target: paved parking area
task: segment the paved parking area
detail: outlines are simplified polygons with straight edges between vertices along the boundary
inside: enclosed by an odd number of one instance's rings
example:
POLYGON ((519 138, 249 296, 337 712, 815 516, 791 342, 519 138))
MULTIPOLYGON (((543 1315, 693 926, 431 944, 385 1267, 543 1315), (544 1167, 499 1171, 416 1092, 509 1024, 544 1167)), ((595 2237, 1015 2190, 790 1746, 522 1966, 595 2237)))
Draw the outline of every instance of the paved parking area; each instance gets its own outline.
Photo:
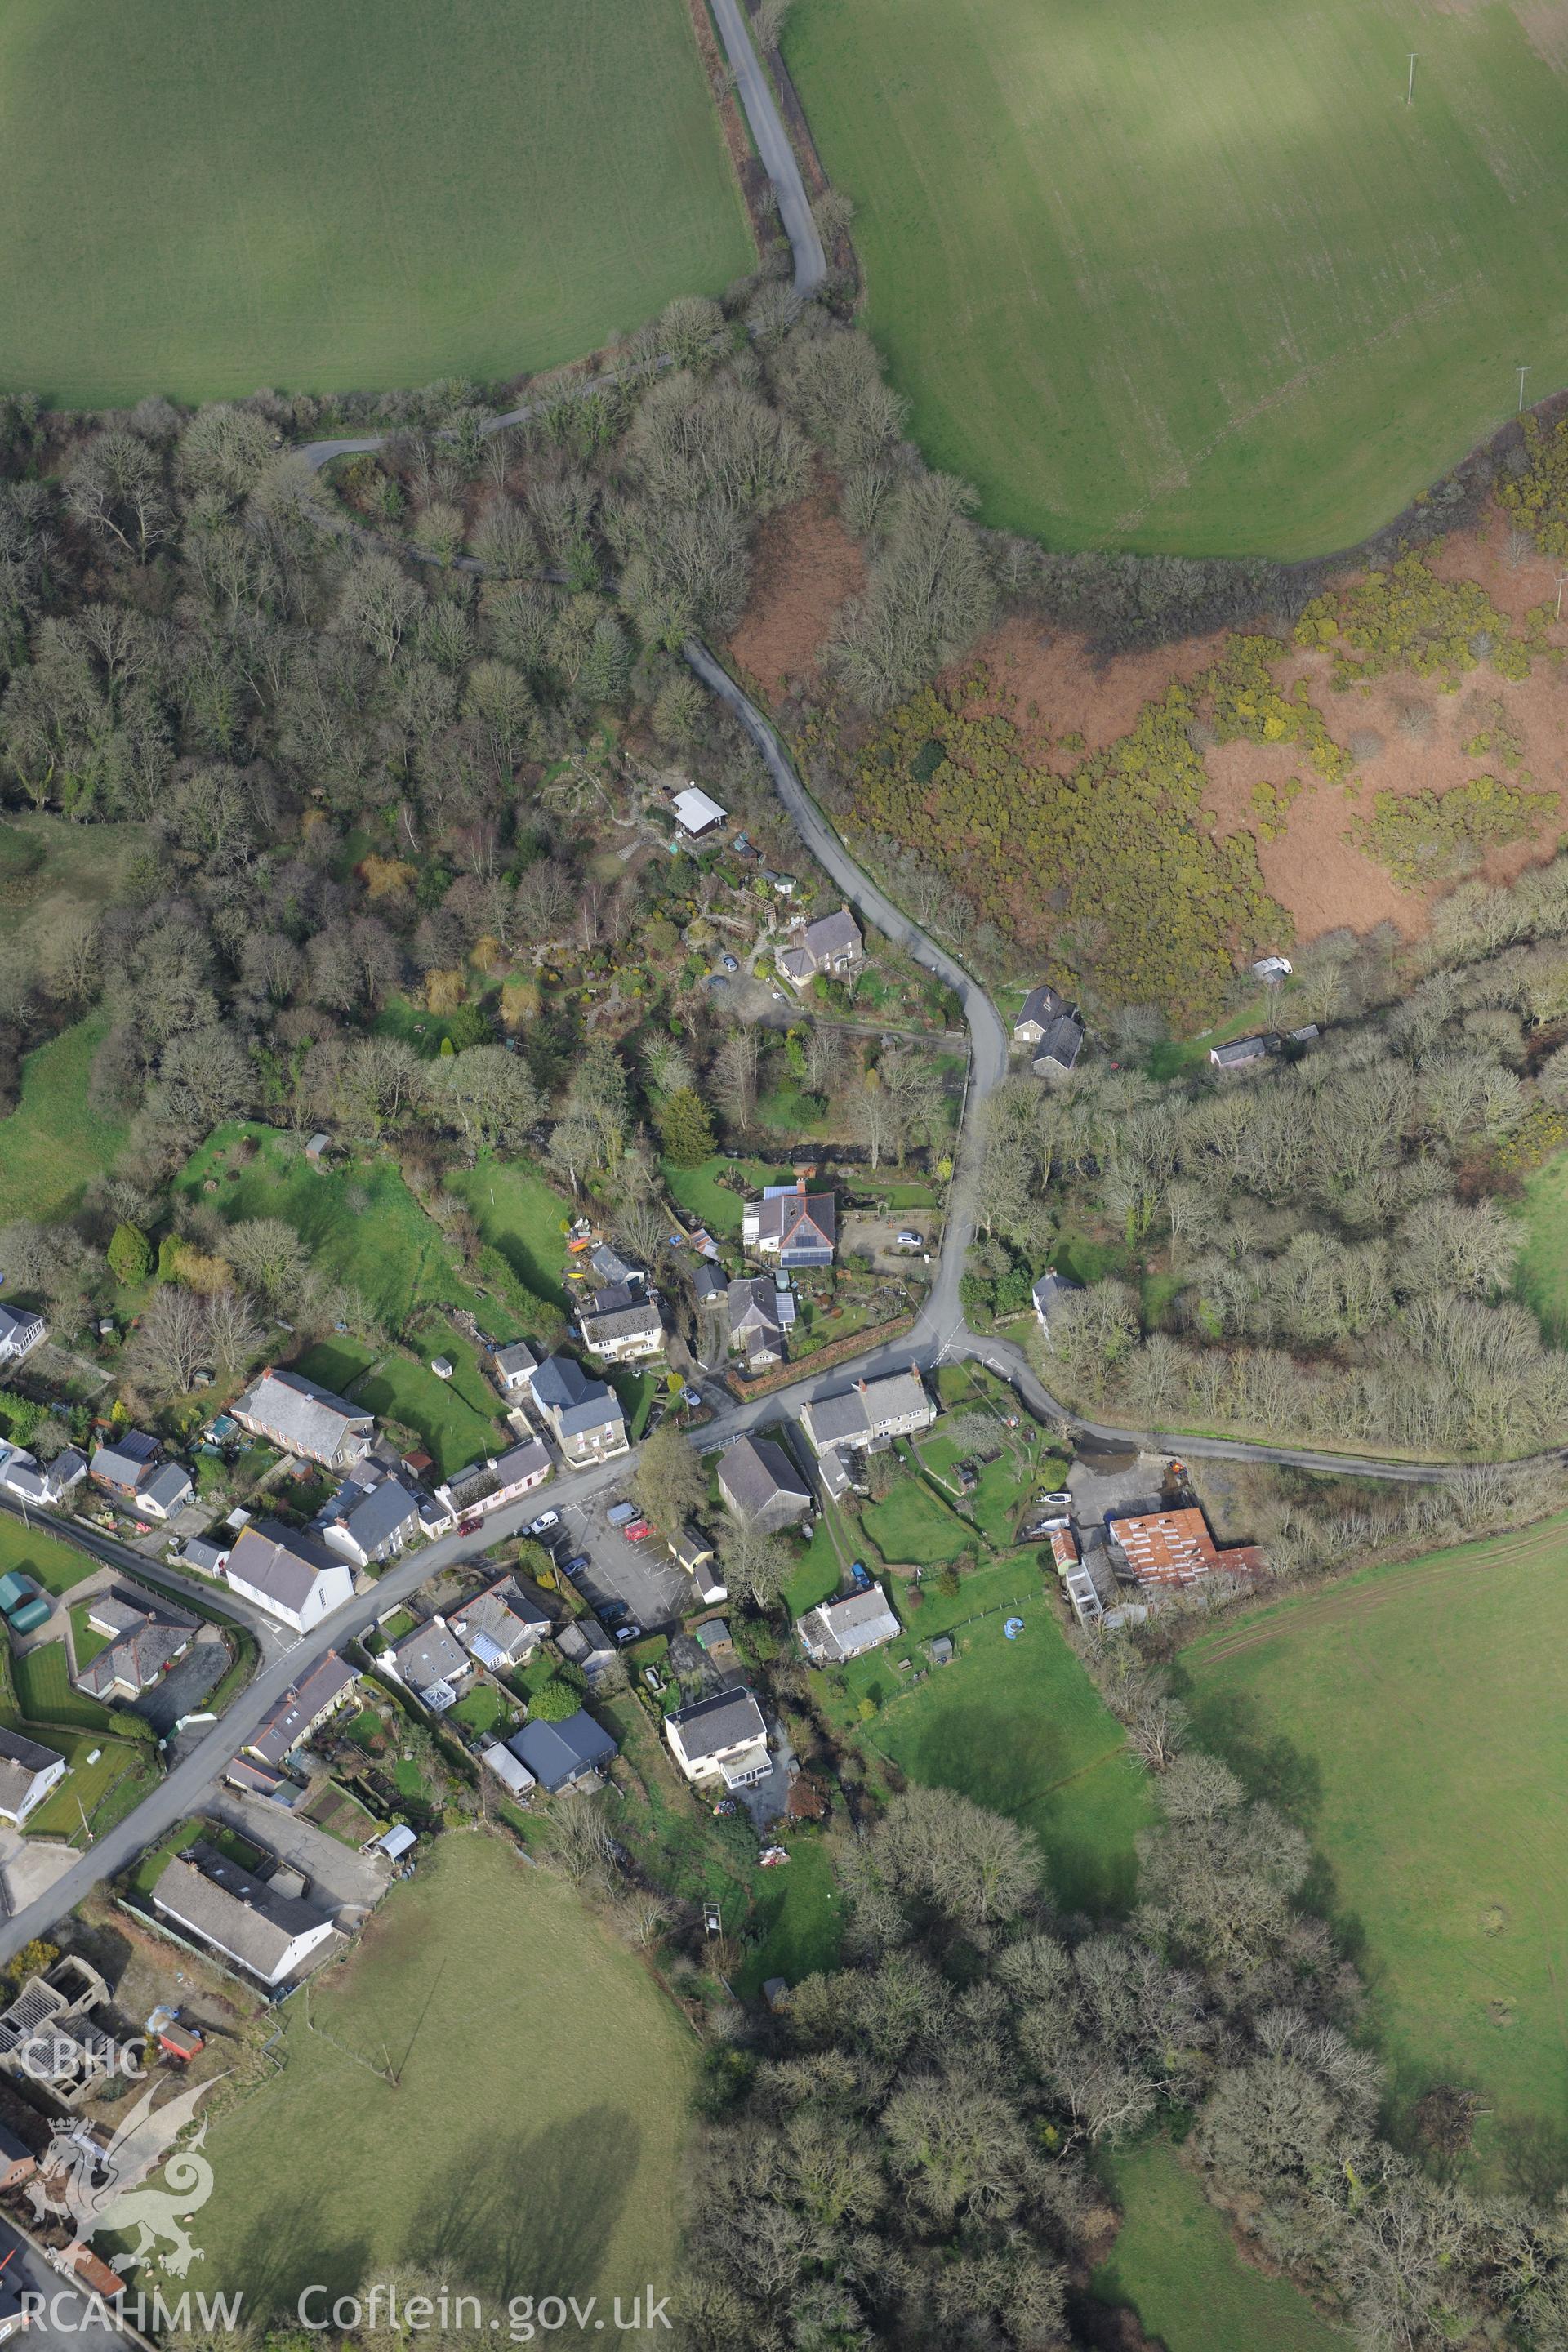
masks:
POLYGON ((608 1525, 606 1512, 616 1501, 630 1498, 628 1488, 608 1488, 587 1503, 568 1505, 563 1514, 563 1527, 572 1540, 564 1547, 559 1529, 550 1536, 559 1553, 587 1552, 591 1563, 574 1580, 578 1590, 595 1610, 605 1601, 623 1601, 645 1632, 666 1631, 683 1614, 695 1609, 699 1600, 691 1579, 672 1561, 657 1534, 635 1545, 608 1525))
POLYGON ((888 1215, 876 1215, 861 1211, 847 1211, 841 1219, 840 1253, 842 1262, 849 1266, 869 1266, 877 1272, 914 1276, 928 1281, 940 1220, 936 1211, 927 1210, 888 1215), (921 1234, 923 1247, 920 1250, 899 1246, 897 1235, 905 1230, 921 1234))

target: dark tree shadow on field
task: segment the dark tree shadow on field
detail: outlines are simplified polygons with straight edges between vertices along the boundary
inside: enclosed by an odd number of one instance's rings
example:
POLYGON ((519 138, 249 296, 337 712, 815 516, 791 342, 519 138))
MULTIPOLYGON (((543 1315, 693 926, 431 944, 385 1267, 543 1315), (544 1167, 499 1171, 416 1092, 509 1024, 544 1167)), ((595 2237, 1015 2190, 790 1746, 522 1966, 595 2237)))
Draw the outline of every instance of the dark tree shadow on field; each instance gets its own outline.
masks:
MULTIPOLYGON (((439 2189, 412 2237, 406 2257, 418 2267, 445 2272, 462 2286, 498 2303, 517 2295, 585 2295, 595 2291, 613 2233, 636 2178, 642 2136, 623 2109, 601 2104, 537 2135, 478 2144, 457 2166, 445 2166, 439 2189)), ((628 2296, 643 2282, 620 2283, 628 2296)))
POLYGON ((1236 1692, 1206 1694, 1194 1688, 1188 1677, 1178 1677, 1180 1693, 1192 1711, 1198 1740, 1223 1759, 1238 1778, 1249 1797, 1265 1800, 1298 1826, 1309 1830, 1321 1813, 1323 1795, 1321 1771, 1317 1762, 1281 1734, 1268 1732, 1260 1723, 1258 1703, 1249 1694, 1236 1692))
POLYGON ((290 2197, 278 2200, 257 2212, 237 2251, 214 2277, 201 2281, 210 2291, 243 2288, 247 2319, 294 2321, 300 2296, 309 2285, 325 2288, 329 2303, 338 2295, 353 2294, 368 2273, 372 2256, 367 2237, 348 2235, 331 2242, 323 2240, 320 2200, 312 2191, 301 2190, 290 2197))
POLYGON ((1550 2208, 1559 2191, 1568 2181, 1568 2129, 1544 2117, 1527 2117, 1499 2126, 1497 2142, 1504 2176, 1511 2190, 1542 2207, 1550 2208))

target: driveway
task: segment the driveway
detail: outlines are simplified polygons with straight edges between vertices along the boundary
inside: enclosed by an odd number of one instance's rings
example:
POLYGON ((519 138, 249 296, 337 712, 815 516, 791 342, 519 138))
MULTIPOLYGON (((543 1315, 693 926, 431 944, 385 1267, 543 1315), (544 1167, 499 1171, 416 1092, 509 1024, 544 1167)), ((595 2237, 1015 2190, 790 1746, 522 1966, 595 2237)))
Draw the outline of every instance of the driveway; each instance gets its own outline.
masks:
POLYGON ((271 1852, 307 1878, 311 1895, 321 1896, 333 1908, 367 1908, 376 1904, 390 1880, 390 1865, 384 1857, 360 1854, 310 1822, 303 1821, 265 1800, 250 1798, 225 1784, 215 1790, 202 1810, 271 1852))
POLYGON ((936 1212, 927 1211, 881 1216, 860 1211, 845 1211, 840 1222, 841 1258, 847 1265, 867 1265, 873 1270, 929 1282, 935 1234, 940 1221, 936 1212), (919 1232, 923 1245, 918 1250, 899 1245, 898 1235, 904 1231, 919 1232))
POLYGON ((49 1841, 26 1838, 20 1830, 0 1824, 0 1883, 6 1912, 15 1912, 45 1896, 78 1857, 70 1847, 49 1841))
MULTIPOLYGON (((134 1711, 151 1725, 159 1738, 169 1738, 181 1717, 203 1710, 204 1704, 228 1667, 228 1652, 216 1628, 201 1633, 187 1654, 135 1701, 134 1711)), ((191 1738, 201 1727, 194 1727, 184 1738, 191 1738)))

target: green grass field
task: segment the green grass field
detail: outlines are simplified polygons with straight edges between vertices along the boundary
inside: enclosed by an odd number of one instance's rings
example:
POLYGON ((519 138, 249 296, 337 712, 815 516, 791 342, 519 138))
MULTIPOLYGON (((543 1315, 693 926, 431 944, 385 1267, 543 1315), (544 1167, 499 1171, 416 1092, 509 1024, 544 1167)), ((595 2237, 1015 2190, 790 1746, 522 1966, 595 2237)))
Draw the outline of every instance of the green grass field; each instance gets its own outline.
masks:
POLYGON ((109 1026, 104 1016, 94 1013, 26 1057, 18 1108, 0 1120, 0 1223, 23 1219, 45 1223, 57 1221, 75 1210, 90 1178, 110 1170, 125 1141, 125 1126, 88 1112, 88 1086, 93 1056, 109 1026))
POLYGON ((1300 2292, 1284 2278, 1268 2279, 1239 2255, 1222 2216, 1207 2201, 1198 2182, 1183 2167, 1168 2140, 1151 2140, 1112 2158, 1106 2168, 1124 2218, 1110 2256, 1093 2274, 1090 2291, 1104 2302, 1133 2305, 1146 2333, 1172 2352, 1344 2352, 1349 2339, 1321 2319, 1300 2292))
MULTIPOLYGON (((518 2294, 623 2295, 674 2273, 679 2164, 695 2042, 676 2011, 629 1954, 610 1942, 563 1884, 481 1836, 450 1835, 423 1849, 416 1879, 393 1891, 345 1965, 285 2011, 287 2067, 248 2092, 214 2127, 206 2143, 216 2186, 202 2218, 205 2284, 243 2289, 257 2317, 292 2310, 301 2286, 321 2281, 335 2294, 405 2264, 442 2271, 453 2283, 498 2301, 518 2294), (377 2073, 391 2063, 400 2088, 377 2073)), ((611 2347, 624 2339, 610 2326, 595 2340, 611 2347)))
POLYGON ((640 323, 675 294, 715 291, 752 265, 751 239, 682 0, 581 0, 570 9, 451 0, 272 0, 217 17, 195 0, 155 0, 83 10, 62 0, 17 0, 0 19, 0 137, 8 159, 9 233, 0 264, 0 308, 9 322, 4 379, 68 406, 126 404, 158 391, 186 399, 242 395, 265 383, 327 391, 415 384, 460 373, 492 379, 574 359, 640 323))
POLYGON ((1323 1589, 1250 1612, 1181 1654, 1200 1735, 1307 1828, 1321 1858, 1321 1900, 1343 1929, 1371 1989, 1370 2023, 1390 2071, 1396 2125, 1434 2084, 1474 2087, 1487 2110, 1477 2132, 1478 2158, 1488 2176, 1539 2189, 1538 2166, 1555 2181, 1568 2167, 1568 2021, 1561 1991, 1568 1974, 1568 1718, 1563 1706, 1561 1661, 1568 1629, 1568 1521, 1561 1517, 1510 1538, 1360 1572, 1323 1589))
POLYGON ((860 1526, 886 1561, 930 1567, 941 1566, 976 1548, 975 1536, 914 1470, 905 1470, 887 1500, 865 1507, 860 1526))
POLYGON ((89 1553, 59 1541, 6 1513, 0 1515, 0 1574, 17 1570, 26 1574, 47 1591, 60 1595, 95 1572, 99 1564, 89 1553))
POLYGON ((1527 1176, 1521 1214, 1523 1226, 1522 1245, 1515 1274, 1515 1289, 1536 1315, 1549 1342, 1561 1347, 1568 1339, 1568 1153, 1560 1153, 1527 1176))
POLYGON ((557 1306, 564 1305, 566 1297, 562 1272, 570 1213, 563 1196, 526 1165, 482 1157, 473 1171, 452 1172, 451 1188, 466 1201, 484 1241, 496 1247, 534 1295, 557 1306))
POLYGON ((1400 11, 1342 0, 1301 12, 1258 0, 1192 0, 1152 13, 1141 0, 1070 0, 1047 12, 1029 0, 801 0, 786 33, 785 52, 827 172, 859 207, 853 233, 867 272, 867 320, 912 404, 912 430, 929 460, 977 484, 987 521, 1041 534, 1050 544, 1300 557, 1352 544, 1385 520, 1516 409, 1518 362, 1536 399, 1568 381, 1568 124, 1557 14, 1525 5, 1400 11), (1405 105, 1410 49, 1419 51, 1415 107, 1405 105))

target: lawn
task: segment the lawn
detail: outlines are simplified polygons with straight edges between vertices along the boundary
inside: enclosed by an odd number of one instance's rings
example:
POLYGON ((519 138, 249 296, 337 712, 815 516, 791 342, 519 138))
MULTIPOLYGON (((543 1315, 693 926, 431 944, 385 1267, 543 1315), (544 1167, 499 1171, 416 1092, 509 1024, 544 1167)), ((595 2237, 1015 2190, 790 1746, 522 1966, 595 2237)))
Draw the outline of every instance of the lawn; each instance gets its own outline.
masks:
POLYGON ((1515 411, 1521 360, 1534 398, 1568 381, 1567 48, 1541 34, 1525 6, 1423 10, 1419 19, 1344 0, 1303 12, 1260 0, 1193 0, 1152 14, 1140 0, 1069 0, 1044 14, 1032 0, 799 0, 784 49, 827 173, 858 207, 853 234, 867 273, 866 319, 912 405, 911 430, 931 463, 977 484, 986 522, 1037 533, 1052 545, 1300 557, 1353 544, 1515 411), (1414 107, 1406 107, 1407 51, 1419 50, 1414 107))
POLYGON ((110 1725, 110 1712, 95 1699, 76 1689, 69 1680, 66 1645, 63 1640, 50 1640, 10 1660, 17 1700, 25 1716, 37 1722, 61 1725, 77 1725, 87 1730, 103 1730, 110 1725))
POLYGON ((913 1780, 957 1788, 987 1808, 1008 1814, 1039 1834, 1051 1889, 1064 1905, 1099 1916, 1121 1911, 1131 1901, 1135 1876, 1134 1838, 1151 1818, 1146 1782, 1132 1766, 1121 1732, 1066 1643, 1051 1598, 1022 1599, 1023 1633, 1007 1642, 999 1600, 1039 1590, 1038 1576, 1020 1563, 966 1577, 952 1601, 932 1593, 911 1617, 912 1637, 848 1669, 848 1688, 893 1694, 859 1735, 913 1780), (924 1665, 923 1643, 951 1625, 959 1654, 906 1689, 895 1661, 903 1654, 924 1665), (978 1606, 994 1612, 970 1625, 958 1622, 978 1606))
POLYGON ((111 1168, 125 1142, 126 1125, 88 1111, 88 1088, 92 1059, 110 1025, 105 1015, 94 1013, 25 1057, 20 1095, 16 1108, 0 1120, 0 1223, 21 1220, 49 1223, 67 1217, 76 1208, 89 1180, 111 1168))
POLYGON ((100 1564, 86 1552, 58 1540, 5 1512, 0 1515, 0 1572, 21 1571, 50 1594, 60 1595, 96 1572, 100 1564))
POLYGON ((1321 1900, 1343 1930, 1370 1986, 1370 2022, 1390 2071, 1395 2122, 1436 2083, 1474 2087, 1483 2099, 1477 2155, 1489 2179, 1537 2185, 1530 2168, 1542 2161, 1557 2179, 1568 2167, 1568 2034, 1559 1993, 1568 1958, 1568 1880, 1559 1862, 1568 1835, 1568 1717, 1563 1706, 1561 1661, 1568 1631, 1568 1521, 1561 1517, 1504 1538, 1363 1572, 1249 1613, 1181 1654, 1200 1736, 1303 1824, 1321 1856, 1321 1900))
POLYGON ((837 1595, 843 1570, 826 1513, 816 1518, 809 1542, 802 1549, 784 1589, 784 1598, 792 1619, 805 1613, 825 1600, 837 1595))
POLYGON ((886 1561, 933 1568, 953 1560, 978 1544, 976 1537, 915 1470, 905 1468, 886 1501, 866 1506, 859 1524, 886 1561))
POLYGON ((751 1952, 734 1981, 738 1993, 755 1998, 767 1979, 780 1975, 792 1984, 815 1972, 829 1972, 837 1966, 843 1933, 845 1905, 837 1887, 828 1847, 820 1837, 798 1833, 788 1845, 789 1863, 764 1874, 752 1922, 763 1938, 751 1952))
POLYGON ((369 7, 283 0, 217 17, 193 0, 82 10, 59 0, 16 0, 0 21, 0 131, 8 160, 11 231, 0 266, 0 306, 10 323, 5 379, 64 406, 128 405, 154 392, 189 400, 245 395, 262 383, 329 391, 507 375, 574 359, 639 323, 676 294, 715 292, 754 263, 751 241, 682 0, 581 0, 570 9, 502 7, 497 0, 377 0, 369 7))
POLYGON ((517 1713, 517 1708, 491 1685, 480 1683, 475 1685, 451 1710, 447 1720, 462 1725, 479 1735, 500 1730, 510 1725, 517 1713))
POLYGON ((355 1381, 350 1401, 416 1430, 444 1478, 497 1452, 504 1440, 496 1417, 500 1403, 492 1391, 486 1396, 473 1363, 473 1349, 467 1349, 468 1367, 459 1364, 458 1349, 463 1345, 452 1332, 441 1330, 419 1334, 420 1359, 416 1361, 399 1352, 388 1352, 355 1381), (457 1368, 452 1381, 442 1381, 429 1368, 429 1356, 444 1352, 457 1368), (481 1392, 477 1402, 471 1400, 476 1385, 481 1392))
POLYGON ((1521 1253, 1515 1272, 1515 1289, 1536 1315, 1550 1343, 1562 1347, 1568 1339, 1568 1152, 1559 1153, 1526 1178, 1522 1215, 1524 1229, 1521 1253))
POLYGON ((394 1888, 348 1961, 284 2011, 288 2065, 225 2114, 207 2137, 216 2190, 201 2219, 206 2286, 245 2292, 258 2321, 293 2310, 300 2288, 320 2281, 334 2294, 406 2265, 432 2269, 496 2303, 519 2294, 630 2297, 650 2279, 674 2278, 681 2150, 695 2044, 684 2022, 642 1966, 605 1937, 564 1885, 484 1836, 448 1836, 424 1849, 416 1878, 394 1888))
POLYGON ((453 1172, 448 1184, 467 1203, 484 1241, 496 1247, 535 1296, 559 1307, 568 1303, 562 1273, 569 1212, 563 1197, 528 1166, 482 1158, 473 1171, 453 1172))
POLYGON ((1220 2214, 1208 2203, 1197 2180, 1184 2168, 1169 2141, 1155 2138, 1110 2159, 1106 2169, 1124 2218, 1110 2256, 1093 2273, 1090 2291, 1104 2303, 1131 2305, 1138 2313, 1145 2336, 1162 2343, 1168 2352, 1345 2352, 1350 2339, 1322 2320, 1304 2295, 1285 2277, 1268 2279, 1240 2255, 1220 2214))
POLYGON ((731 1160, 721 1154, 694 1168, 679 1168, 663 1162, 663 1174, 670 1198, 687 1216, 700 1221, 719 1240, 740 1237, 744 1198, 756 1195, 765 1184, 791 1181, 793 1171, 765 1162, 731 1160), (747 1190, 744 1195, 718 1181, 721 1174, 741 1177, 747 1190))
POLYGON ((89 1609, 85 1605, 71 1606, 68 1612, 71 1630, 72 1649, 79 1671, 85 1668, 109 1643, 110 1637, 94 1630, 89 1622, 89 1609))

